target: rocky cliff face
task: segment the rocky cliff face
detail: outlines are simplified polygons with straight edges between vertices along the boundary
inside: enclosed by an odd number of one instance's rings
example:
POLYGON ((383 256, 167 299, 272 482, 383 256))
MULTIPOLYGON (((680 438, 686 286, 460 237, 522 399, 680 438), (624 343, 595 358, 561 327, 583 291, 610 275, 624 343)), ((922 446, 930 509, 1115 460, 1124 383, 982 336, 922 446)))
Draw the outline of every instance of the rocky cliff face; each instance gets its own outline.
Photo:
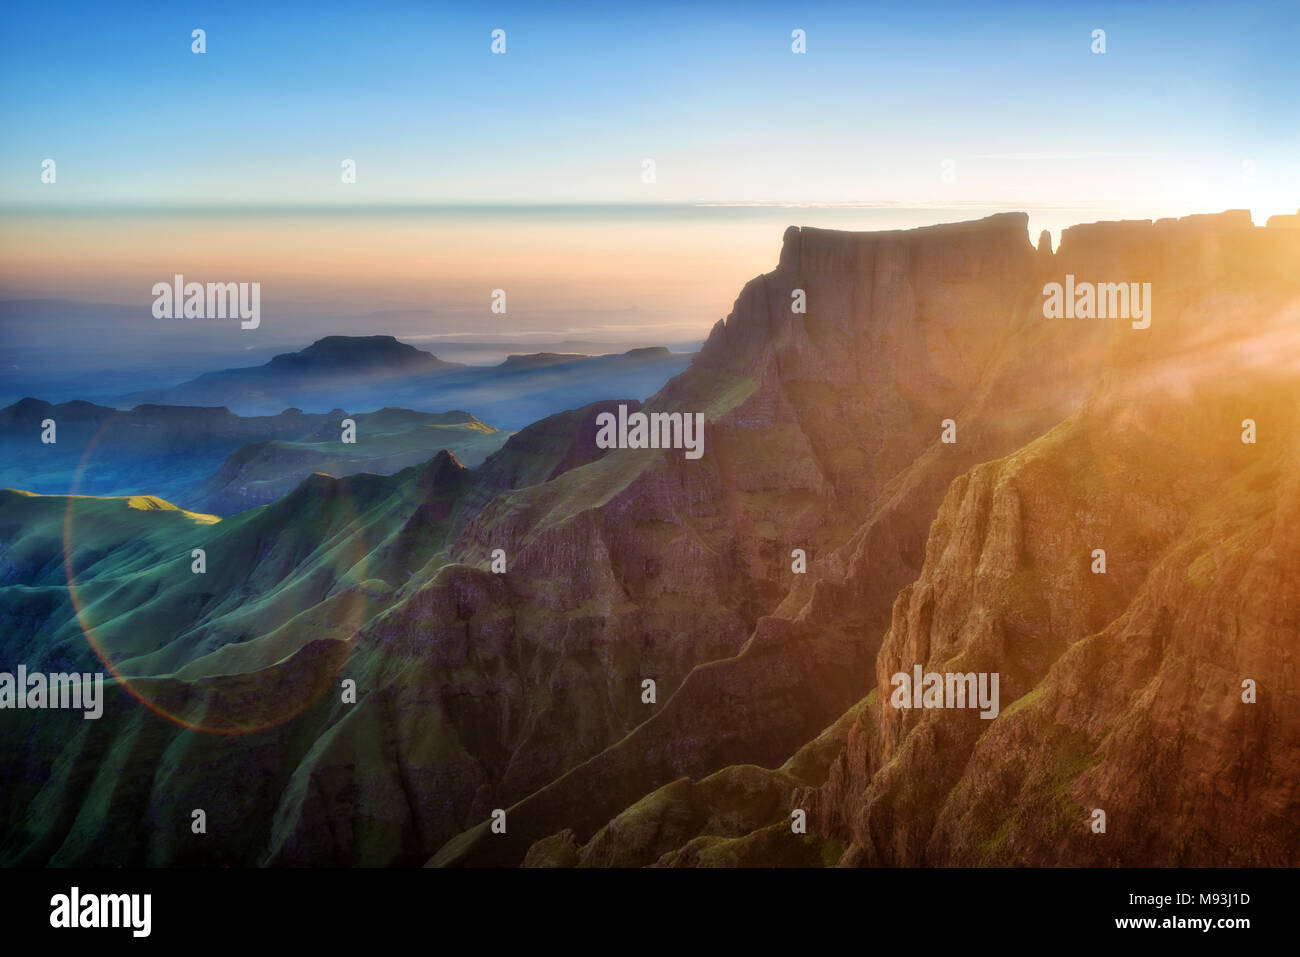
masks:
POLYGON ((1048 435, 1006 459, 980 466, 953 483, 934 523, 921 576, 900 594, 877 663, 878 700, 870 721, 856 723, 826 785, 795 795, 825 832, 848 844, 846 862, 877 864, 1294 864, 1300 851, 1295 788, 1300 731, 1293 684, 1300 623, 1295 544, 1285 525, 1296 508, 1295 394, 1293 381, 1258 384, 1246 406, 1277 430, 1271 443, 1256 449, 1239 442, 1242 397, 1204 388, 1190 395, 1153 392, 1141 408, 1099 399, 1048 435), (990 723, 969 712, 900 710, 890 706, 890 676, 918 664, 937 672, 1001 672, 1002 715, 990 723), (1095 808, 1107 812, 1107 832, 1094 834, 1089 825, 1095 808), (1093 549, 1106 548, 1106 573, 1094 573, 1093 549), (1260 688, 1257 703, 1242 702, 1244 680, 1260 688))
MULTIPOLYGON (((746 726, 735 759, 775 765, 796 746, 781 736, 812 717, 808 707, 828 685, 824 674, 854 660, 852 650, 875 656, 877 634, 887 633, 875 665, 875 705, 861 715, 825 787, 796 789, 791 805, 805 807, 822 837, 848 849, 844 862, 915 863, 973 859, 954 854, 955 833, 969 831, 984 807, 955 816, 926 856, 943 798, 966 766, 967 752, 988 722, 941 712, 942 750, 922 730, 905 752, 898 713, 887 702, 891 674, 931 660, 930 635, 949 636, 958 623, 968 623, 980 636, 944 650, 965 670, 1002 670, 1005 703, 1028 693, 1067 646, 1115 618, 1163 545, 1145 540, 1104 580, 1089 572, 1091 549, 1064 538, 1070 509, 1088 508, 1092 525, 1110 528, 1113 541, 1128 537, 1124 509, 1162 514, 1172 509, 1171 493, 1200 460, 1241 450, 1241 419, 1264 410, 1284 435, 1290 418, 1277 410, 1277 396, 1294 395, 1296 338, 1291 334, 1297 291, 1290 267, 1300 253, 1292 238, 1255 229, 1237 215, 1155 224, 1102 224, 1067 233, 1059 254, 1034 257, 1031 286, 1005 321, 1006 332, 956 416, 960 436, 952 448, 934 443, 898 474, 862 525, 758 629, 740 657, 694 672, 665 711, 618 746, 627 760, 605 755, 552 786, 559 809, 596 790, 595 780, 623 780, 683 740, 729 740, 724 718, 709 724, 707 703, 725 686, 722 675, 750 668, 743 703, 719 712, 746 715, 763 696, 759 673, 789 675, 781 716, 764 729, 765 755, 746 726), (1012 452, 1064 419, 1080 417, 1088 395, 1094 429, 1131 426, 1136 404, 1161 427, 1192 426, 1214 411, 1213 434, 1149 430, 1103 453, 1096 442, 1035 480, 1038 494, 1085 468, 1121 475, 1125 464, 1151 480, 1139 489, 1086 485, 1073 503, 1055 502, 1042 516, 1043 556, 1022 556, 1023 504, 979 469, 962 476, 970 464, 1012 452), (1021 609, 999 621, 979 605, 984 591, 957 587, 958 568, 934 573, 950 603, 947 618, 938 620, 936 585, 909 584, 921 563, 945 552, 946 517, 957 489, 982 489, 972 500, 969 537, 981 548, 995 520, 1006 526, 1006 540, 984 560, 979 549, 967 557, 971 568, 997 573, 1021 609), (1041 285, 1070 273, 1107 281, 1150 281, 1158 292, 1152 328, 1134 331, 1129 322, 1083 320, 1048 324, 1041 315, 1041 285), (655 733, 673 710, 687 716, 669 732, 655 733), (829 649, 831 663, 816 677, 817 652, 829 649), (926 638, 904 639, 899 617, 926 638), (1206 384, 1235 381, 1228 396, 1206 384), (946 491, 948 506, 928 528, 946 491), (1184 448, 1181 458, 1169 457, 1167 446, 1184 448), (1086 578, 1090 604, 1079 594, 1086 578)), ((678 776, 701 777, 720 767, 715 753, 662 761, 643 789, 678 776)), ((497 847, 500 861, 514 857, 503 838, 450 845, 436 861, 470 860, 497 847)), ((1070 739, 1044 746, 1066 775, 1084 744, 1070 739)), ((1059 816, 1026 815, 1027 826, 1047 831, 1060 825, 1059 816)), ((1270 761, 1289 751, 1256 741, 1270 761)), ((589 821, 573 833, 578 844, 594 833, 589 821)), ((1223 860, 1216 849, 1202 844, 1203 860, 1223 860)), ((1007 853, 1004 862, 1051 861, 1007 853)), ((1285 648, 1288 632, 1273 633, 1274 648, 1285 648)), ((783 264, 796 262, 789 235, 783 264)), ((1070 807, 1071 823, 1083 827, 1079 809, 1070 807)), ((1131 525, 1142 533, 1150 521, 1139 516, 1131 525)), ((1070 448, 1048 444, 1054 456, 1070 448)), ((1182 825, 1166 814, 1171 832, 1182 825)), ((1293 802, 1284 816, 1297 821, 1293 802)))
MULTIPOLYGON (((617 555, 664 549, 633 523, 647 516, 697 534, 677 536, 680 550, 636 597, 641 621, 648 599, 691 598, 670 625, 680 644, 695 653, 717 632, 702 615, 714 608, 750 608, 753 625, 729 649, 712 647, 708 667, 695 670, 662 710, 621 742, 521 803, 515 832, 503 840, 485 834, 445 849, 440 861, 515 861, 550 825, 572 827, 583 840, 621 807, 677 776, 705 774, 732 761, 778 762, 868 690, 875 646, 896 589, 917 572, 931 507, 913 517, 913 498, 937 497, 965 459, 955 455, 925 489, 895 487, 938 440, 942 420, 969 404, 1031 301, 1024 290, 1037 268, 1022 216, 1007 216, 953 228, 860 236, 812 230, 788 230, 779 269, 748 284, 730 317, 716 327, 692 367, 646 404, 647 409, 709 409, 708 454, 703 469, 672 455, 646 469, 642 452, 614 452, 602 465, 633 461, 640 470, 603 512, 602 542, 615 541, 617 555), (877 509, 879 530, 899 545, 869 600, 853 602, 832 627, 811 629, 790 618, 765 618, 777 610, 798 577, 791 572, 791 552, 798 547, 814 559, 808 579, 825 579, 820 566, 877 509), (791 310, 794 290, 804 290, 807 317, 791 310)), ((563 540, 575 527, 547 522, 557 488, 546 486, 517 492, 506 504, 526 507, 516 526, 563 540)), ((589 543, 579 542, 565 575, 581 588, 589 543)), ((811 590, 807 600, 835 605, 837 587, 811 590)), ((479 524, 498 520, 490 507, 479 524)), ((618 625, 625 637, 634 622, 618 625)))
POLYGON ((1158 291, 1152 328, 1109 344, 1089 403, 1053 431, 1007 458, 977 467, 952 484, 931 530, 922 574, 899 595, 876 666, 879 695, 872 719, 854 728, 826 786, 797 794, 827 833, 846 842, 846 863, 1215 864, 1289 864, 1300 854, 1300 809, 1295 792, 1298 744, 1294 685, 1298 600, 1287 523, 1295 502, 1295 419, 1300 369, 1295 239, 1229 215, 1174 223, 1098 225, 1065 232, 1056 268, 1080 275, 1145 275, 1158 291), (920 663, 934 671, 1001 671, 1004 712, 990 724, 967 713, 899 711, 887 701, 890 675, 920 663), (1267 422, 1268 439, 1242 442, 1246 421, 1267 422), (1250 705, 1241 699, 1246 679, 1272 689, 1250 705), (1106 573, 1092 573, 1095 548, 1107 549, 1106 573), (1097 808, 1109 817, 1104 835, 1089 826, 1097 808))
MULTIPOLYGON (((926 540, 922 573, 897 596, 875 664, 875 690, 861 702, 825 784, 795 787, 783 811, 751 822, 743 837, 718 826, 711 835, 734 850, 782 859, 769 843, 778 826, 793 853, 787 813, 805 809, 815 832, 849 864, 1024 863, 1278 863, 1295 860, 1300 821, 1293 787, 1297 738, 1289 675, 1294 669, 1296 595, 1285 552, 1272 545, 1291 509, 1297 370, 1295 240, 1228 216, 1157 224, 1103 224, 1068 232, 1057 256, 1040 258, 1036 285, 1052 275, 1144 277, 1160 292, 1151 329, 1085 319, 1054 327, 1027 311, 957 420, 981 445, 976 458, 1016 444, 1015 428, 1044 429, 1073 406, 1061 425, 1000 460, 946 480, 960 445, 921 456, 897 483, 895 493, 825 565, 826 573, 809 588, 793 590, 779 613, 792 627, 765 620, 745 653, 784 631, 827 636, 879 601, 878 584, 911 539, 897 532, 924 513, 937 489, 948 488, 926 540), (891 675, 920 664, 928 671, 1000 671, 1004 713, 991 723, 965 711, 902 711, 890 706, 891 675), (1247 671, 1277 675, 1272 703, 1240 701, 1247 671), (1270 446, 1241 443, 1245 418, 1270 422, 1270 446), (1224 800, 1251 808, 1231 827, 1211 825, 1224 800), (1107 835, 1094 835, 1088 826, 1097 807, 1111 816, 1107 835), (1108 549, 1107 574, 1091 573, 1092 549, 1108 549), (1276 482, 1277 498, 1259 494, 1276 482)), ((697 778, 715 768, 684 763, 662 770, 697 778)), ((668 864, 682 852, 658 847, 668 864)), ((589 862, 594 843, 572 861, 589 862)), ((558 839, 534 848, 535 861, 558 839)))
MULTIPOLYGON (((272 688, 298 710, 260 716, 251 735, 202 736, 122 703, 92 734, 131 745, 130 760, 81 736, 22 758, 23 802, 46 808, 5 845, 6 858, 29 861, 434 864, 724 864, 1160 862, 1293 862, 1297 852, 1294 701, 1295 555, 1284 533, 1296 503, 1295 385, 1298 232, 1256 229, 1236 214, 1171 222, 1100 224, 1067 231, 1058 253, 1029 244, 1022 214, 922 230, 868 234, 789 229, 775 270, 750 282, 690 367, 640 408, 705 414, 705 456, 689 461, 680 450, 595 449, 595 417, 617 401, 555 415, 523 430, 473 472, 446 457, 389 478, 311 479, 290 496, 208 532, 237 573, 218 597, 175 585, 132 613, 135 633, 182 630, 184 639, 134 653, 152 692, 198 723, 272 688), (66 831, 93 777, 115 780, 131 777, 98 812, 105 827, 174 817, 157 795, 182 795, 178 807, 244 781, 239 801, 201 850, 173 837, 107 845, 66 831), (912 668, 1000 672, 1002 713, 991 722, 965 711, 900 712, 889 705, 890 675, 912 668), (1153 321, 1043 318, 1043 285, 1070 274, 1084 281, 1152 283, 1153 321), (1244 802, 1243 824, 1207 835, 1215 814, 1244 802), (1093 807, 1107 809, 1110 829, 1094 837, 1084 824, 1093 807), (1263 423, 1257 445, 1240 442, 1243 418, 1263 423), (1259 703, 1240 704, 1240 680, 1259 681, 1259 703), (492 833, 485 820, 495 808, 507 811, 507 834, 492 833), (790 834, 790 810, 807 812, 809 834, 790 834), (336 694, 342 676, 357 681, 355 705, 336 694), (1090 571, 1092 549, 1107 549, 1107 574, 1090 571)), ((127 604, 120 577, 106 576, 99 589, 127 604)), ((107 549, 135 540, 105 526, 107 549)))

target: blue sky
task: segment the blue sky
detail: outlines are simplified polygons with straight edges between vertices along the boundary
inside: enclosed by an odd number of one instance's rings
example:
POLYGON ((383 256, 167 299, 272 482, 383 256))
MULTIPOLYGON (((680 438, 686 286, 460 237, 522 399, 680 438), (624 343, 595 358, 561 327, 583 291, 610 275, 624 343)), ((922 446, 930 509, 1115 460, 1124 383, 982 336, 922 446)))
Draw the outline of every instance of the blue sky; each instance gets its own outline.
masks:
POLYGON ((1300 205, 1300 68, 1300 3, 1195 4, 1127 4, 700 4, 447 6, 430 4, 131 4, 112 10, 93 3, 13 6, 1 44, 0 204, 11 206, 178 203, 840 202, 1154 205, 1189 212, 1244 204, 1277 213, 1300 205), (42 187, 39 163, 48 156, 58 162, 58 186, 42 187), (340 186, 339 162, 357 161, 356 187, 340 186), (507 30, 507 54, 490 53, 492 29, 507 30), (207 54, 190 53, 190 31, 207 31, 207 54), (808 53, 790 53, 793 28, 807 31, 808 53), (1094 28, 1106 30, 1107 53, 1089 51, 1094 28), (640 182, 644 158, 656 160, 657 183, 640 182), (944 160, 952 160, 953 181, 941 178, 944 160))

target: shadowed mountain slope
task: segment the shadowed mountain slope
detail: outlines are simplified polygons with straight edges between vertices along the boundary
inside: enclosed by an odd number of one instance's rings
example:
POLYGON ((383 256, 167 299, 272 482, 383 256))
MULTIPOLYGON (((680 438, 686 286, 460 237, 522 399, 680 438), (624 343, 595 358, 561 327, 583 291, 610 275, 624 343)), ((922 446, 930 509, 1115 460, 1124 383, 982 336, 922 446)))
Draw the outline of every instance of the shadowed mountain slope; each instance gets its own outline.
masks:
MULTIPOLYGON (((1255 229, 1235 214, 1174 222, 1103 224, 1068 232, 1057 256, 1037 254, 1030 272, 1032 284, 1001 327, 983 325, 993 355, 964 401, 950 403, 960 433, 956 446, 937 443, 939 408, 931 421, 928 446, 881 491, 864 523, 791 591, 776 617, 764 618, 738 657, 699 667, 655 717, 617 745, 510 809, 511 835, 491 835, 483 824, 446 845, 434 859, 438 863, 516 863, 524 859, 530 840, 571 828, 577 842, 586 841, 605 821, 652 789, 681 776, 700 778, 734 761, 775 766, 844 710, 833 703, 859 661, 872 660, 889 625, 894 597, 919 571, 930 523, 952 479, 974 463, 1013 451, 1080 407, 1085 396, 1113 381, 1131 403, 1156 384, 1176 390, 1229 374, 1239 376, 1238 388, 1248 395, 1294 385, 1296 340, 1292 331, 1300 292, 1295 279, 1300 247, 1292 237, 1255 229), (1148 281, 1163 291, 1151 330, 1133 330, 1128 322, 1089 320, 1052 323, 1041 318, 1041 284, 1069 272, 1148 281)), ((815 329, 820 278, 841 269, 850 276, 877 274, 886 236, 834 236, 808 230, 788 235, 781 270, 761 281, 768 292, 714 333, 695 367, 715 357, 734 368, 747 343, 760 355, 774 334, 779 339, 789 287, 810 286, 808 328, 815 329)), ((1241 417, 1219 416, 1220 440, 1238 443, 1241 417)), ((1046 593, 1056 587, 1052 576, 1022 576, 1021 588, 1046 593)), ((934 787, 932 766, 917 765, 907 778, 920 787, 934 787)), ((813 827, 848 846, 851 836, 823 819, 813 827)), ((937 251, 908 250, 909 263, 944 261, 937 251)), ((881 299, 874 289, 846 310, 866 312, 881 299)), ((903 286, 914 303, 919 283, 911 276, 903 286)), ((1257 741, 1260 749, 1291 748, 1291 743, 1257 741)), ((1282 628, 1271 639, 1285 648, 1289 633, 1282 628)), ((1173 434, 1168 441, 1196 443, 1196 436, 1173 434)), ((934 339, 926 356, 948 354, 934 339)), ((1047 651, 1030 647, 1014 652, 1042 657, 1047 651)), ((874 673, 861 692, 880 682, 874 673)), ((792 361, 781 366, 787 384, 792 361)))

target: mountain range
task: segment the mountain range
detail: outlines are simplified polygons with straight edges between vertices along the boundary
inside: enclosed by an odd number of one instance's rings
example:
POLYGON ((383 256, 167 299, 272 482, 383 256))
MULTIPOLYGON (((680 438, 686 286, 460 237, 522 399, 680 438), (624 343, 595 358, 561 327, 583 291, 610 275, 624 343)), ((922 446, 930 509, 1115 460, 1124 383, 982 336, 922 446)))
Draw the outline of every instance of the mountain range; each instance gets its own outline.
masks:
POLYGON ((37 492, 119 496, 151 494, 192 510, 224 516, 280 498, 315 471, 341 476, 364 472, 390 474, 428 459, 440 449, 448 449, 467 465, 476 465, 501 446, 509 435, 465 412, 425 413, 393 408, 353 415, 339 408, 323 414, 307 414, 293 407, 273 416, 240 417, 225 407, 190 407, 141 404, 126 412, 81 401, 54 404, 28 398, 0 411, 0 485, 37 492), (343 443, 344 420, 352 421, 363 442, 343 443), (44 422, 55 422, 54 443, 40 442, 44 422))
POLYGON ((241 415, 273 415, 291 406, 315 413, 338 408, 374 409, 393 405, 425 412, 440 412, 450 408, 469 409, 482 419, 512 430, 559 411, 620 394, 643 400, 689 363, 690 355, 658 347, 637 348, 621 354, 595 356, 548 353, 513 355, 496 366, 471 366, 450 362, 389 336, 334 336, 326 336, 301 351, 276 355, 263 365, 208 373, 169 388, 145 390, 115 397, 110 404, 126 409, 141 404, 227 407, 241 415))
MULTIPOLYGON (((446 450, 391 475, 307 476, 288 494, 221 520, 150 495, 98 498, 0 491, 0 622, 6 659, 44 670, 113 668, 102 720, 56 711, 0 712, 0 862, 23 865, 847 866, 854 865, 1298 865, 1300 857, 1300 709, 1294 680, 1300 631, 1300 332, 1300 231, 1231 211, 1219 215, 1082 225, 1031 245, 1023 213, 908 231, 857 233, 790 227, 774 270, 750 281, 689 364, 642 403, 627 378, 605 398, 524 423, 474 469, 446 450), (620 405, 650 413, 704 413, 706 454, 696 462, 671 449, 597 448, 596 418, 620 405), (1046 319, 1043 287, 1071 275, 1100 283, 1151 283, 1149 328, 1116 318, 1046 319), (922 671, 998 673, 1000 713, 895 707, 893 676, 922 671), (207 833, 191 832, 193 810, 205 810, 207 833)), ((316 356, 193 382, 195 398, 264 389, 270 403, 347 387, 316 356)), ((402 350, 417 371, 359 385, 391 406, 407 386, 464 375, 402 350)), ((524 362, 538 386, 574 361, 524 362)), ((493 422, 490 405, 456 402, 493 422)))

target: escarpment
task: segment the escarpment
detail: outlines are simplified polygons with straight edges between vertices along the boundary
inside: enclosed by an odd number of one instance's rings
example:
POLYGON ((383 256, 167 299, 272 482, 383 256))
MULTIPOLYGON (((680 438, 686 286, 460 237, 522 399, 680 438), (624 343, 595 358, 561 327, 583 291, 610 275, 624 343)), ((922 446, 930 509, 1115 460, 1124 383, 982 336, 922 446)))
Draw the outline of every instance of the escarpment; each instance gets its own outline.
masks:
MULTIPOLYGON (((286 497, 213 525, 99 509, 71 551, 104 638, 168 699, 255 702, 244 733, 219 737, 183 728, 118 692, 96 729, 36 735, 0 769, 24 782, 1 807, 10 826, 0 857, 34 863, 441 864, 626 864, 1295 863, 1295 671, 1297 462, 1295 376, 1300 230, 1253 227, 1238 214, 1165 222, 1092 224, 1034 248, 1022 213, 945 226, 868 234, 789 228, 775 270, 749 281, 689 367, 643 403, 613 399, 538 420, 470 470, 446 453, 392 476, 309 477, 286 497), (999 714, 893 707, 893 675, 923 671, 999 673, 999 714), (674 448, 598 448, 597 420, 618 410, 704 415, 704 455, 696 461, 674 448), (1069 277, 1096 284, 1151 283, 1149 328, 1123 317, 1046 319, 1043 286, 1069 277), (201 851, 145 832, 138 822, 173 818, 168 793, 192 806, 226 792, 241 794, 201 851), (175 573, 201 535, 213 572, 204 579, 175 573), (1255 834, 1220 821, 1237 806, 1269 825, 1255 834), (1104 836, 1086 826, 1094 808, 1108 813, 1104 836), (1257 703, 1240 702, 1244 678, 1257 681, 1257 703), (806 812, 807 834, 791 833, 792 810, 806 812), (1258 423, 1258 442, 1242 443, 1244 419, 1258 423), (505 834, 489 828, 495 810, 509 820, 505 834)), ((4 553, 4 611, 48 649, 73 648, 86 621, 59 580, 63 501, 0 499, 0 519, 25 533, 4 553)))
MULTIPOLYGON (((1079 651, 1126 620, 1169 555, 1182 553, 1186 531, 1206 525, 1227 536, 1241 560, 1258 560, 1235 526, 1214 525, 1216 506, 1229 515, 1237 507, 1216 497, 1224 482, 1270 482, 1258 470, 1294 430, 1297 288, 1283 264, 1300 262, 1300 249, 1291 238, 1262 232, 1230 216, 1157 224, 1101 224, 1079 242, 1068 231, 1061 252, 1034 263, 1034 288, 1023 293, 1010 335, 955 418, 961 431, 953 449, 934 443, 889 485, 864 523, 785 599, 736 659, 696 670, 666 710, 620 745, 621 751, 659 755, 689 729, 708 728, 704 741, 727 736, 686 693, 707 701, 728 671, 791 673, 783 715, 765 729, 769 753, 742 745, 735 760, 773 767, 798 744, 781 736, 809 720, 809 703, 832 686, 807 649, 818 646, 840 665, 867 658, 874 660, 873 704, 854 723, 824 785, 793 787, 789 809, 805 809, 819 837, 845 852, 838 862, 882 864, 1117 862, 1273 863, 1295 859, 1297 808, 1285 785, 1298 743, 1284 680, 1270 709, 1241 702, 1241 678, 1219 677, 1211 706, 1187 707, 1189 722, 1203 709, 1230 721, 1210 734, 1220 741, 1241 741, 1239 727, 1252 727, 1249 758, 1218 757, 1245 789, 1248 765, 1262 791, 1251 799, 1271 826, 1249 840, 1246 827, 1224 829, 1212 842, 1169 807, 1185 807, 1207 779, 1140 791, 1178 795, 1173 806, 1135 798, 1163 744, 1150 733, 1121 761, 1126 787, 1106 798, 1077 783, 1112 746, 1101 733, 1035 717, 1057 671, 1084 687, 1099 679, 1077 671, 1079 651), (1144 252, 1132 271, 1150 267, 1158 290, 1178 281, 1177 293, 1156 300, 1157 317, 1148 330, 1109 320, 1053 327, 1041 319, 1041 282, 1071 269, 1086 277, 1125 261, 1101 256, 1107 234, 1144 252), (927 670, 1000 671, 1006 716, 990 723, 968 713, 898 711, 889 704, 890 676, 920 664, 927 670), (1159 838, 1143 838, 1133 829, 1090 843, 1089 814, 1108 800, 1129 829, 1157 814, 1159 838), (1241 428, 1249 415, 1269 420, 1275 450, 1252 457, 1241 428), (1092 574, 1093 550, 1111 543, 1107 574, 1092 574), (673 733, 653 734, 675 708, 688 714, 673 733), (1188 275, 1179 270, 1188 247, 1200 251, 1188 275)), ((1295 590, 1270 558, 1271 628, 1255 650, 1269 649, 1273 673, 1287 675, 1297 630, 1289 616, 1295 590)), ((1147 640, 1128 643, 1130 695, 1159 669, 1195 669, 1187 662, 1163 664, 1147 640)), ((1161 612, 1215 621, 1236 614, 1170 593, 1161 612)), ((656 779, 703 778, 719 766, 710 756, 668 763, 656 779)), ((1091 713, 1085 701, 1075 707, 1096 722, 1143 725, 1141 710, 1091 713)), ((583 767, 554 788, 590 792, 603 770, 583 767)), ((750 835, 761 845, 789 821, 783 813, 750 835)), ((1200 683, 1167 686, 1164 707, 1180 696, 1199 697, 1200 683)), ((1200 575, 1229 571, 1227 561, 1190 557, 1200 575)), ((782 269, 794 270, 797 235, 789 233, 782 269)), ((819 269, 836 268, 852 256, 843 251, 817 261, 819 269)), ((462 842, 434 860, 473 859, 462 842)), ((1163 753, 1159 767, 1170 772, 1181 761, 1163 753)), ((579 847, 592 836, 578 828, 572 836, 579 847)))

